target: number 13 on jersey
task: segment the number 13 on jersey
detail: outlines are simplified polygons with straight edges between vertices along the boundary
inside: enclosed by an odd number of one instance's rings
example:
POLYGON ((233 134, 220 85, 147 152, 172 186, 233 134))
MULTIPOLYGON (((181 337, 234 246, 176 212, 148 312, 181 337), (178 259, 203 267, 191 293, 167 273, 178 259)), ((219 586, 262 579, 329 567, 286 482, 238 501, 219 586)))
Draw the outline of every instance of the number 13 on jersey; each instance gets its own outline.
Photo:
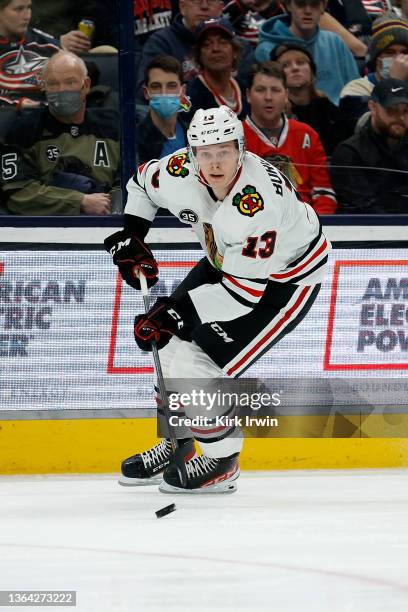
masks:
POLYGON ((245 245, 242 250, 242 255, 255 259, 253 258, 259 257, 264 259, 270 257, 274 251, 276 239, 276 231, 268 231, 259 236, 252 237, 252 236, 247 238, 245 245))

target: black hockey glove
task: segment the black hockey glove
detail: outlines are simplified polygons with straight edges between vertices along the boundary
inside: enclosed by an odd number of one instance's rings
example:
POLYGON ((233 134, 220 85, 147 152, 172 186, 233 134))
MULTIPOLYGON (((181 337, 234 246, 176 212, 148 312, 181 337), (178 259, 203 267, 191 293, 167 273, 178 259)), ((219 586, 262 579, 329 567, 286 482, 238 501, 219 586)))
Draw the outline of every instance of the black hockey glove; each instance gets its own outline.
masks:
POLYGON ((112 255, 114 264, 118 266, 121 276, 127 284, 136 289, 141 289, 138 275, 141 269, 146 278, 148 287, 155 285, 158 280, 158 265, 150 249, 141 239, 122 230, 117 232, 106 238, 104 242, 106 250, 112 255))
POLYGON ((177 310, 177 304, 170 298, 163 297, 158 299, 148 313, 136 316, 134 324, 134 330, 135 340, 140 349, 147 351, 151 351, 151 340, 155 341, 159 350, 163 348, 169 341, 173 335, 178 333, 184 327, 184 322, 182 317, 177 310))

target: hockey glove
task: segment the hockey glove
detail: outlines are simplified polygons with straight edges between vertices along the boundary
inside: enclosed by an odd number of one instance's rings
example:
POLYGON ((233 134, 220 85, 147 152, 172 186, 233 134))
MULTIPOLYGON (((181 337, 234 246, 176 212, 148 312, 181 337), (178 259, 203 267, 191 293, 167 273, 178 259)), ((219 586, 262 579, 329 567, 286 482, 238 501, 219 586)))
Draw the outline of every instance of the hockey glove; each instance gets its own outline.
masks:
POLYGON ((114 264, 118 266, 121 275, 127 284, 136 289, 140 289, 140 282, 138 276, 140 269, 146 277, 148 287, 155 285, 158 280, 158 265, 150 249, 141 239, 122 230, 106 238, 104 242, 106 250, 112 255, 114 264))
POLYGON ((134 330, 135 340, 140 349, 147 351, 151 351, 151 340, 155 341, 158 349, 163 348, 169 341, 173 335, 183 328, 184 324, 182 317, 176 310, 177 306, 175 302, 169 298, 159 298, 148 313, 136 316, 134 324, 134 330))

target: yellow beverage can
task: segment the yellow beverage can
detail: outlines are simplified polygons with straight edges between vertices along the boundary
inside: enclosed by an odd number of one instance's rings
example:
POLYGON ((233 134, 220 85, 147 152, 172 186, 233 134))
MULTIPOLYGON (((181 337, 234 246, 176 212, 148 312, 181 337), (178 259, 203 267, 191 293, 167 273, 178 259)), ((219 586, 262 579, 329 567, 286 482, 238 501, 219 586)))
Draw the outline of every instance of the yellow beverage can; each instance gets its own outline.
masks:
POLYGON ((95 30, 95 24, 92 20, 86 19, 82 19, 78 24, 78 30, 85 34, 88 38, 92 38, 92 36, 95 30))

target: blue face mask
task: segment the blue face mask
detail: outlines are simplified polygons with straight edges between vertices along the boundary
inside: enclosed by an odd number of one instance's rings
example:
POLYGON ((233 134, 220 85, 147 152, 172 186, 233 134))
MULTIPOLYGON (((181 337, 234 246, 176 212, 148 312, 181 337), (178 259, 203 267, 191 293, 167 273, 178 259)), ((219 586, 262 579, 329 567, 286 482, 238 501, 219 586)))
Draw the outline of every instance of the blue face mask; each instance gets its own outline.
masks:
POLYGON ((179 94, 175 95, 161 95, 157 94, 150 97, 149 104, 150 108, 159 116, 164 119, 176 114, 181 108, 179 94))

